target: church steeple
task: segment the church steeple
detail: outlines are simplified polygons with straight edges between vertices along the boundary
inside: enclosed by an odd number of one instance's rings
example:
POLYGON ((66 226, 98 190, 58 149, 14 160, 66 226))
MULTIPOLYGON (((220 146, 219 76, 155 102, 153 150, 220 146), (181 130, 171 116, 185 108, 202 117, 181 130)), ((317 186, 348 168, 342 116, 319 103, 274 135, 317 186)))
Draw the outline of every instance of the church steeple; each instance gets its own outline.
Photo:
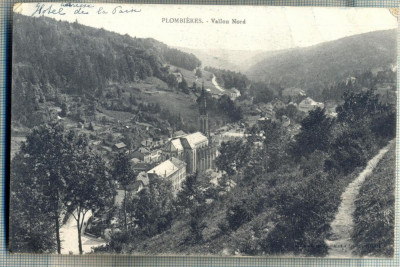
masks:
POLYGON ((206 99, 206 95, 204 85, 204 80, 202 83, 202 89, 200 98, 200 102, 199 111, 200 115, 207 115, 207 110, 206 99))
POLYGON ((204 86, 204 80, 202 84, 202 89, 201 93, 199 106, 200 120, 200 131, 208 137, 210 136, 208 118, 207 107, 206 98, 206 94, 204 86))

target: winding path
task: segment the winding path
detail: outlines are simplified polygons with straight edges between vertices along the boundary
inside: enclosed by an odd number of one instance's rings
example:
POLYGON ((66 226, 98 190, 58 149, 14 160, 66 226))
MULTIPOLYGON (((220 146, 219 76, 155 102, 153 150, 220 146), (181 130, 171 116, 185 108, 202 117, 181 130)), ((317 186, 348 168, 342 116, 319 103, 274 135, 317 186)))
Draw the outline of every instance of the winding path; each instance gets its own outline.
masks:
POLYGON ((341 203, 334 219, 331 224, 331 232, 332 234, 329 239, 324 240, 328 247, 328 257, 337 258, 348 258, 353 257, 353 244, 351 239, 351 235, 354 227, 353 216, 355 209, 355 202, 361 186, 365 180, 365 178, 369 176, 382 158, 388 151, 390 146, 395 141, 391 141, 388 145, 381 149, 377 155, 369 161, 364 170, 360 173, 358 177, 351 182, 341 196, 341 203))
POLYGON ((218 84, 218 83, 216 79, 216 76, 213 74, 212 82, 216 89, 222 92, 226 91, 218 84))
MULTIPOLYGON (((61 254, 79 254, 78 239, 78 232, 75 219, 71 215, 65 224, 61 227, 60 232, 62 250, 61 248, 61 254)), ((103 239, 98 239, 82 234, 81 238, 82 242, 82 247, 83 253, 88 253, 92 251, 92 248, 103 245, 106 245, 106 243, 103 239)), ((85 220, 86 224, 92 214, 89 211, 86 216, 85 220)))

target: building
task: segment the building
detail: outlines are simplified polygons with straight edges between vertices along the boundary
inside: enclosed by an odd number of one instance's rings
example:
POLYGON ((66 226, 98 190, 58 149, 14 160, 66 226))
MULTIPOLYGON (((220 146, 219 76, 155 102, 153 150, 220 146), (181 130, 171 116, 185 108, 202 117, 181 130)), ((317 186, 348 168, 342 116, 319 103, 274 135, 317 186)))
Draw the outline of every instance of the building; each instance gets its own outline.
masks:
POLYGON ((203 84, 199 107, 200 119, 199 118, 201 132, 197 132, 176 137, 169 141, 162 150, 163 156, 164 159, 175 158, 184 161, 186 164, 186 169, 187 173, 191 174, 197 171, 203 171, 214 168, 214 163, 217 153, 216 143, 211 142, 206 101, 206 94, 203 84))
POLYGON ((128 147, 122 142, 118 143, 117 143, 112 147, 114 151, 123 151, 128 147))
POLYGON ((286 107, 286 105, 280 100, 276 98, 275 99, 271 101, 271 105, 272 104, 275 111, 286 107))
MULTIPOLYGON (((140 172, 137 176, 134 182, 130 183, 126 188, 126 193, 132 194, 136 194, 138 193, 145 188, 149 184, 149 180, 148 176, 146 172, 140 172)), ((117 189, 117 195, 115 196, 114 203, 117 206, 122 206, 124 200, 125 194, 124 188, 123 187, 119 185, 117 189)))
POLYGON ((176 158, 172 157, 156 166, 152 169, 147 172, 148 178, 157 178, 166 179, 171 181, 174 195, 176 195, 178 191, 182 189, 182 184, 186 178, 186 163, 176 158))
POLYGON ((217 153, 217 149, 215 145, 210 145, 209 140, 203 133, 199 132, 195 132, 169 141, 164 147, 162 151, 164 159, 176 158, 185 162, 186 163, 187 173, 191 174, 197 171, 204 171, 209 169, 214 168, 214 162, 217 153))
POLYGON ((174 139, 167 143, 163 150, 162 149, 163 156, 165 160, 173 157, 177 158, 180 160, 184 160, 184 151, 183 147, 179 138, 178 139, 174 139))
POLYGON ((241 94, 239 90, 235 88, 230 88, 232 89, 226 89, 225 91, 228 96, 229 96, 232 101, 236 100, 237 98, 241 96, 241 94))
POLYGON ((199 107, 199 112, 200 118, 199 116, 200 124, 200 131, 205 135, 208 137, 210 136, 209 121, 207 109, 206 97, 206 93, 204 87, 204 83, 203 81, 202 88, 201 96, 199 107))
POLYGON ((216 147, 210 146, 208 138, 203 134, 199 132, 195 132, 197 133, 190 134, 180 138, 180 140, 184 150, 184 159, 187 164, 187 173, 193 173, 197 171, 204 171, 213 168, 213 164, 216 156, 216 147))
POLYGON ((179 72, 173 72, 175 73, 171 73, 175 76, 177 82, 180 83, 183 81, 183 77, 181 73, 179 72))
POLYGON ((136 158, 146 163, 152 163, 157 162, 161 160, 162 153, 163 152, 159 149, 150 150, 150 149, 146 147, 142 147, 132 153, 133 158, 136 158))
POLYGON ((309 97, 307 97, 307 98, 300 102, 298 106, 298 108, 299 110, 307 113, 312 110, 313 110, 318 107, 323 108, 324 108, 324 104, 319 102, 314 101, 314 100, 309 97))

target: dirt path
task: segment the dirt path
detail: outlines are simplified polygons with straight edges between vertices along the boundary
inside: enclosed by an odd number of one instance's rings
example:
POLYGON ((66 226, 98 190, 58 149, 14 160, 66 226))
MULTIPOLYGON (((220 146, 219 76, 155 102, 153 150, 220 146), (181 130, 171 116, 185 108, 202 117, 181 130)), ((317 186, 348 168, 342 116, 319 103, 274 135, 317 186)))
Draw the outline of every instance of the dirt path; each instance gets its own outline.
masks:
POLYGON ((216 89, 220 91, 220 92, 224 92, 225 90, 220 86, 219 85, 216 79, 216 77, 217 76, 213 75, 212 82, 216 89))
POLYGON ((372 172, 384 155, 388 152, 389 148, 393 141, 391 141, 386 147, 382 148, 376 156, 370 160, 365 168, 353 182, 349 184, 345 191, 341 196, 341 203, 333 221, 331 224, 332 234, 329 240, 325 240, 325 242, 328 246, 328 257, 337 258, 346 258, 353 257, 353 244, 351 238, 354 224, 353 219, 353 214, 355 210, 355 202, 361 186, 365 180, 372 172))

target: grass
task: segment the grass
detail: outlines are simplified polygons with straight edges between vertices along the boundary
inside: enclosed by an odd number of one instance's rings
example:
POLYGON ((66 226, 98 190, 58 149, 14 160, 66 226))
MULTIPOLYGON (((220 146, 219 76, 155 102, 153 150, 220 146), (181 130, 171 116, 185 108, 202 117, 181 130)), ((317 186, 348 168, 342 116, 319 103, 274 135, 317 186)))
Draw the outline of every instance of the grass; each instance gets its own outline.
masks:
POLYGON ((352 238, 355 245, 356 253, 362 256, 379 256, 392 257, 394 252, 394 217, 395 213, 394 209, 395 197, 395 143, 392 146, 375 169, 372 175, 368 177, 360 189, 360 192, 356 201, 356 209, 354 213, 354 220, 355 224, 352 238))

